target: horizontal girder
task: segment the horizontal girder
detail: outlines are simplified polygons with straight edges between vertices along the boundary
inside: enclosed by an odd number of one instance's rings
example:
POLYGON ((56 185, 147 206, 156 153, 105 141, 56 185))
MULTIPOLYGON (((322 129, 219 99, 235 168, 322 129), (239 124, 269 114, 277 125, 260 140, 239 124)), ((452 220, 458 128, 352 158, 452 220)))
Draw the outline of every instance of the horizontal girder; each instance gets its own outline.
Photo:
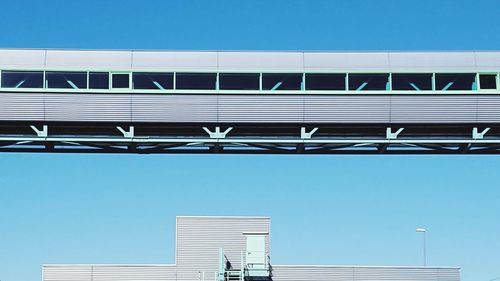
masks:
POLYGON ((70 153, 126 153, 149 154, 174 153, 203 154, 210 153, 233 154, 495 154, 500 153, 500 127, 479 127, 468 125, 458 125, 453 127, 441 126, 432 126, 386 127, 382 124, 378 125, 338 126, 312 125, 308 127, 294 126, 286 126, 275 124, 253 126, 237 124, 211 124, 207 125, 197 124, 168 126, 164 124, 153 125, 133 124, 119 126, 111 124, 31 124, 7 123, 0 126, 0 152, 47 152, 70 153))

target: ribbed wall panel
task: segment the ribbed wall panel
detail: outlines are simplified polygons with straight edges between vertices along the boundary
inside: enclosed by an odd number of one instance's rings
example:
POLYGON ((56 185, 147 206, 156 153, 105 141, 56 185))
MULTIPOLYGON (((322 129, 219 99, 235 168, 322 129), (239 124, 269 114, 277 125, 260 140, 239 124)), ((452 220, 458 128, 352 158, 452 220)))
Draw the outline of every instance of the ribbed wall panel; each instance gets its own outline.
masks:
POLYGON ((135 122, 199 122, 204 123, 217 121, 217 95, 142 95, 138 94, 132 96, 132 120, 135 122))
POLYGON ((116 122, 131 122, 130 95, 126 94, 66 94, 45 94, 45 116, 47 121, 69 121, 116 122))
MULTIPOLYGON (((177 276, 178 280, 198 280, 198 272, 204 272, 211 278, 214 273, 218 271, 219 259, 219 248, 223 248, 226 256, 232 264, 234 268, 240 268, 241 258, 241 254, 246 250, 246 239, 243 232, 270 232, 270 218, 254 218, 250 217, 246 218, 224 217, 177 217, 177 233, 176 254, 177 276)), ((267 251, 269 251, 269 241, 267 241, 267 251)))
POLYGON ((277 265, 273 267, 273 280, 276 281, 379 281, 383 280, 406 281, 460 281, 459 268, 411 267, 384 267, 354 266, 281 266, 277 265))
POLYGON ((477 121, 480 123, 496 123, 500 122, 500 96, 477 96, 477 121))
POLYGON ((391 119, 391 123, 475 123, 477 120, 477 96, 460 95, 440 96, 424 95, 414 96, 406 95, 404 96, 391 96, 391 119))
POLYGON ((166 95, 130 94, 82 94, 30 93, 1 93, 0 98, 0 121, 59 121, 82 122, 137 122, 248 123, 379 123, 383 124, 398 123, 444 124, 449 123, 500 123, 500 96, 472 95, 357 95, 288 95, 284 96, 276 95, 166 95))
POLYGON ((319 95, 317 96, 305 96, 304 113, 304 121, 307 123, 389 123, 390 108, 389 96, 373 96, 367 95, 361 96, 335 96, 319 95))
MULTIPOLYGON (((273 281, 390 281, 460 281, 460 276, 459 268, 416 267, 352 266, 301 266, 275 265, 273 268, 273 281)), ((45 265, 43 268, 44 281, 156 281, 163 280, 167 281, 184 280, 188 280, 197 281, 202 279, 198 272, 189 275, 179 276, 175 265, 45 265)), ((215 280, 215 274, 205 274, 204 279, 205 281, 215 280)))
POLYGON ((44 105, 43 94, 31 93, 2 93, 0 96, 0 120, 13 121, 21 120, 28 121, 44 121, 44 105))
POLYGON ((303 122, 303 104, 304 96, 300 95, 219 95, 218 118, 219 122, 226 122, 275 123, 299 123, 303 122))
POLYGON ((44 281, 140 281, 176 280, 176 272, 175 265, 44 265, 43 269, 44 281))
POLYGON ((176 270, 175 266, 150 266, 144 265, 132 266, 134 265, 126 266, 97 266, 93 266, 93 277, 92 281, 137 281, 139 280, 144 281, 167 280, 176 280, 176 270))
POLYGON ((92 265, 44 265, 42 270, 43 272, 43 281, 92 281, 92 265))

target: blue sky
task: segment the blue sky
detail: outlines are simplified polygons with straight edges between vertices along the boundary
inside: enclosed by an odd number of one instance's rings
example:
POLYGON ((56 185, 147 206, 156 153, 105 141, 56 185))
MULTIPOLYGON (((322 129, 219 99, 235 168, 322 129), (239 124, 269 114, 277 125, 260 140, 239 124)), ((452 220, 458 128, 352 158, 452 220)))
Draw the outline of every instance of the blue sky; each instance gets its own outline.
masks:
MULTIPOLYGON (((174 231, 176 215, 263 215, 272 217, 272 259, 277 264, 311 264, 418 265, 422 263, 421 238, 414 230, 420 226, 428 228, 428 265, 461 266, 463 281, 488 280, 500 276, 500 187, 500 158, 495 156, 333 156, 94 155, 0 154, 0 281, 40 281, 42 263, 172 263, 174 259, 174 231)), ((210 50, 218 49, 297 50, 401 50, 498 49, 500 44, 500 4, 496 1, 421 0, 391 1, 283 1, 96 1, 25 1, 2 0, 0 12, 2 27, 0 47, 33 48, 175 49, 210 50)))

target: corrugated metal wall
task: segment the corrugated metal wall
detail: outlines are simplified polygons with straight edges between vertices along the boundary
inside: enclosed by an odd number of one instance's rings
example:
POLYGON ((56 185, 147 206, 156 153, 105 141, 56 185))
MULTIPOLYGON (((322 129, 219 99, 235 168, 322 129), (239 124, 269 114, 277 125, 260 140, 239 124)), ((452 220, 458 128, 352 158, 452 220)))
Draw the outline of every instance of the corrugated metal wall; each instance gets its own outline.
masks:
MULTIPOLYGON (((270 232, 270 218, 241 217, 177 217, 177 223, 176 260, 178 280, 193 280, 198 278, 198 271, 204 272, 209 276, 213 276, 214 272, 218 271, 219 259, 219 248, 223 248, 226 256, 235 268, 240 268, 241 258, 241 254, 246 250, 246 242, 244 232, 270 232)), ((269 251, 269 239, 267 242, 267 251, 269 251)))
POLYGON ((43 270, 43 281, 140 281, 176 280, 176 274, 175 265, 44 265, 43 270))
POLYGON ((132 122, 198 122, 213 123, 217 122, 217 95, 179 95, 175 96, 147 95, 132 95, 131 112, 132 122))
POLYGON ((383 267, 355 266, 279 266, 277 265, 273 267, 273 281, 379 281, 383 280, 412 281, 418 280, 421 281, 460 281, 459 268, 453 268, 419 267, 383 267))
POLYGON ((350 95, 221 95, 189 95, 105 94, 45 94, 23 93, 1 93, 0 98, 0 121, 60 121, 103 122, 161 122, 224 123, 378 123, 382 124, 399 123, 500 123, 500 96, 460 95, 350 95))
MULTIPOLYGON (((386 281, 390 280, 399 281, 460 281, 460 270, 456 268, 428 267, 395 267, 345 266, 283 266, 277 265, 273 267, 273 281, 386 281)), ((43 268, 44 281, 156 281, 161 280, 170 281, 183 280, 198 281, 203 278, 196 272, 189 277, 186 275, 180 277, 175 265, 45 265, 43 268)), ((215 274, 206 274, 203 280, 208 281, 215 281, 215 274)))

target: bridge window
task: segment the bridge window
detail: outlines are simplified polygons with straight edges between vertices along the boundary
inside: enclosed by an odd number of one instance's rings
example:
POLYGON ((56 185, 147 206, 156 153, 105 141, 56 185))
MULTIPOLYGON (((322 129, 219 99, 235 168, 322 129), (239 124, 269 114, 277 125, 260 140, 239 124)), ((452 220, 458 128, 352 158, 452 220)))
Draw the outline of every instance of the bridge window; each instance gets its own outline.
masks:
POLYGON ((61 88, 82 89, 87 89, 87 72, 46 72, 46 79, 48 88, 61 88))
POLYGON ((109 89, 109 73, 107 72, 90 72, 89 75, 89 88, 92 89, 109 89))
POLYGON ((133 73, 133 89, 154 89, 158 90, 173 89, 173 73, 133 73))
POLYGON ((280 74, 275 73, 271 74, 263 74, 262 79, 262 90, 270 90, 272 91, 277 90, 301 90, 302 86, 302 74, 293 73, 285 74, 280 74))
POLYGON ((346 84, 345 82, 346 74, 306 74, 305 81, 306 90, 346 90, 346 84))
POLYGON ((1 86, 7 88, 43 88, 43 71, 38 71, 35 72, 31 71, 2 71, 1 86))
POLYGON ((436 90, 446 91, 449 90, 477 90, 476 81, 476 74, 466 73, 459 73, 457 74, 436 74, 435 78, 436 82, 436 90))
POLYGON ((250 73, 219 73, 219 89, 224 90, 260 90, 260 74, 250 73))
POLYGON ((116 73, 112 74, 112 88, 116 89, 119 88, 128 88, 130 87, 129 80, 129 74, 127 73, 116 73))
POLYGON ((483 89, 497 89, 496 80, 496 75, 494 74, 480 74, 479 76, 480 88, 483 89))
POLYGON ((392 74, 392 89, 395 90, 421 91, 424 90, 432 90, 432 74, 392 74))
POLYGON ((213 73, 176 73, 176 89, 204 90, 216 90, 216 80, 217 74, 213 73))
POLYGON ((389 74, 349 74, 349 90, 354 91, 359 91, 380 90, 389 90, 389 74))

